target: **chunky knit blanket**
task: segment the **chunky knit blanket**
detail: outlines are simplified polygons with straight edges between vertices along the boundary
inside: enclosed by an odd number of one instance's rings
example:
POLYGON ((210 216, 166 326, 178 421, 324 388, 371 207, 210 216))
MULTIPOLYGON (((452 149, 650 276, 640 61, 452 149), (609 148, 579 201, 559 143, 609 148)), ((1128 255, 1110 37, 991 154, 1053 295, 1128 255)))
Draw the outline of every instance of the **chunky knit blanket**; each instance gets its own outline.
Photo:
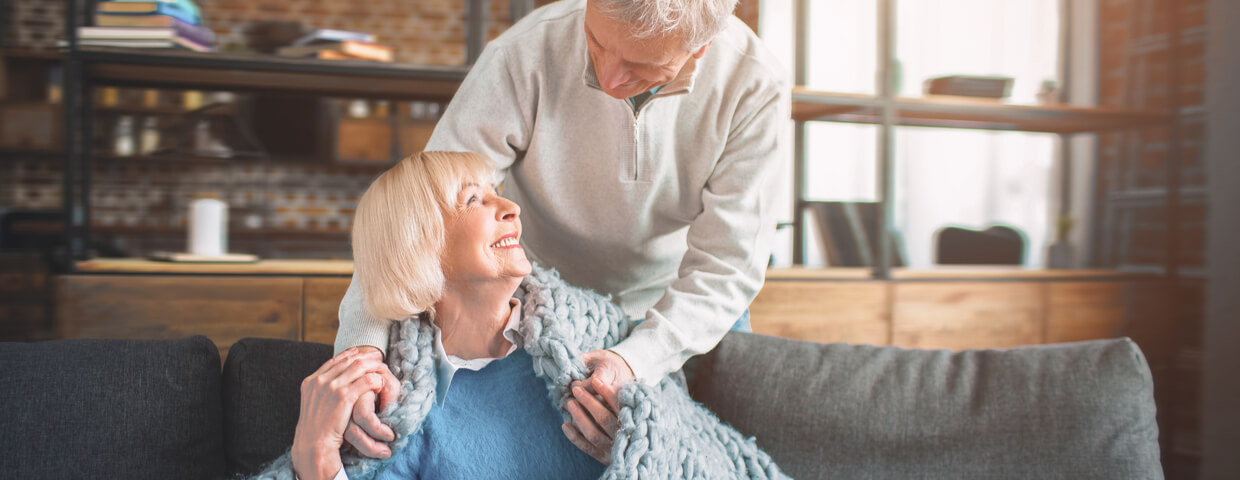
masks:
MULTIPOLYGON (((770 479, 787 478, 756 444, 716 418, 709 410, 689 398, 683 375, 679 371, 652 387, 633 381, 619 390, 619 428, 612 451, 612 463, 603 474, 603 479, 716 479, 733 478, 770 479)), ((570 383, 588 378, 588 370, 580 358, 580 353, 613 346, 628 335, 634 323, 616 306, 600 294, 567 285, 554 271, 536 268, 526 277, 517 293, 523 304, 520 345, 532 356, 535 373, 546 381, 550 399, 569 421, 564 405, 571 396, 570 383)), ((407 444, 410 435, 418 430, 434 403, 435 381, 432 350, 433 330, 425 316, 394 323, 388 355, 389 368, 402 383, 399 399, 381 412, 379 417, 397 433, 391 449, 397 452, 407 444)), ((349 480, 373 479, 391 460, 370 459, 346 452, 344 462, 349 480)), ((254 478, 290 480, 294 478, 287 452, 254 478)))

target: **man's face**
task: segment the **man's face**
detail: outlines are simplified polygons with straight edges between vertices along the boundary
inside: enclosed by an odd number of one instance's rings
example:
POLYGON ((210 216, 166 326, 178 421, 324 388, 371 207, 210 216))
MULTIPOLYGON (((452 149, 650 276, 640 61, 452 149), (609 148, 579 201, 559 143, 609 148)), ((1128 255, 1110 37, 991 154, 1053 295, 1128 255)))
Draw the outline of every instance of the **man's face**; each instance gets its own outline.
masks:
POLYGON ((685 51, 679 34, 666 37, 656 37, 639 40, 633 38, 627 25, 612 20, 598 12, 592 3, 588 3, 586 10, 584 25, 588 48, 600 86, 605 93, 617 99, 625 99, 665 84, 674 79, 690 57, 699 57, 705 52, 706 46, 695 52, 685 51))

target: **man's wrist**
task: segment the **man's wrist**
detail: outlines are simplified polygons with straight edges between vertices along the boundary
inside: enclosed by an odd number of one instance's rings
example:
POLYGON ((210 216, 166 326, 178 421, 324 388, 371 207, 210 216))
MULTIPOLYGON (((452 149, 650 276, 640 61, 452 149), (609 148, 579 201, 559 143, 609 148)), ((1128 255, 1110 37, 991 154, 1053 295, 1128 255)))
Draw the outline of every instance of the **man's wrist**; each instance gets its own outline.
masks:
POLYGON ((381 357, 385 356, 384 351, 376 346, 370 345, 361 345, 356 347, 359 352, 366 352, 371 351, 379 353, 381 357))
POLYGON ((636 377, 636 373, 632 366, 624 356, 614 350, 610 349, 603 350, 613 355, 619 359, 624 366, 628 370, 630 377, 636 377))

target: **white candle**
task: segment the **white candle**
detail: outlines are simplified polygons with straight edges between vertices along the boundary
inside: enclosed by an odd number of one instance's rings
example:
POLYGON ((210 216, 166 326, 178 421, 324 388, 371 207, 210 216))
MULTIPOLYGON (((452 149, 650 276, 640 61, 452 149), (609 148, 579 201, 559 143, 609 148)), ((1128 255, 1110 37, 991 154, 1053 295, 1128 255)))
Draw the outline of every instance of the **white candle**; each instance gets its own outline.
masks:
POLYGON ((188 249, 189 253, 200 255, 219 256, 226 254, 228 250, 227 240, 228 208, 225 202, 215 199, 198 199, 190 203, 188 215, 188 249))

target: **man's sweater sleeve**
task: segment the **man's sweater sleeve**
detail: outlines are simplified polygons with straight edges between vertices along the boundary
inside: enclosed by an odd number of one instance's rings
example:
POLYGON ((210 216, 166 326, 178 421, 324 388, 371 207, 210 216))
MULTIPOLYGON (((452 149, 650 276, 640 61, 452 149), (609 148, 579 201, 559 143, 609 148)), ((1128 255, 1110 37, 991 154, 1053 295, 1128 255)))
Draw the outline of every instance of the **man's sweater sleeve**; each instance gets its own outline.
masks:
POLYGON ((702 192, 703 211, 691 222, 687 235, 688 249, 678 268, 678 276, 630 337, 611 349, 626 360, 640 381, 653 385, 665 375, 680 368, 689 357, 707 352, 715 346, 745 311, 763 283, 776 225, 775 208, 784 198, 777 198, 777 174, 786 157, 780 149, 780 131, 790 117, 789 89, 779 81, 764 95, 748 95, 742 102, 750 102, 747 109, 742 105, 718 164, 702 192))
MULTIPOLYGON (((528 148, 533 103, 537 95, 534 86, 511 75, 506 55, 501 42, 491 42, 484 50, 439 120, 427 145, 427 150, 474 152, 487 157, 501 174, 514 162, 518 154, 528 148)), ((365 345, 375 346, 386 354, 389 323, 368 314, 364 307, 363 296, 355 273, 339 309, 339 328, 335 342, 335 354, 354 346, 365 345)))
POLYGON ((341 302, 338 313, 339 319, 339 327, 334 344, 335 355, 339 355, 343 351, 356 346, 374 346, 386 355, 389 338, 389 322, 371 315, 364 309, 364 297, 355 272, 346 293, 341 302))

